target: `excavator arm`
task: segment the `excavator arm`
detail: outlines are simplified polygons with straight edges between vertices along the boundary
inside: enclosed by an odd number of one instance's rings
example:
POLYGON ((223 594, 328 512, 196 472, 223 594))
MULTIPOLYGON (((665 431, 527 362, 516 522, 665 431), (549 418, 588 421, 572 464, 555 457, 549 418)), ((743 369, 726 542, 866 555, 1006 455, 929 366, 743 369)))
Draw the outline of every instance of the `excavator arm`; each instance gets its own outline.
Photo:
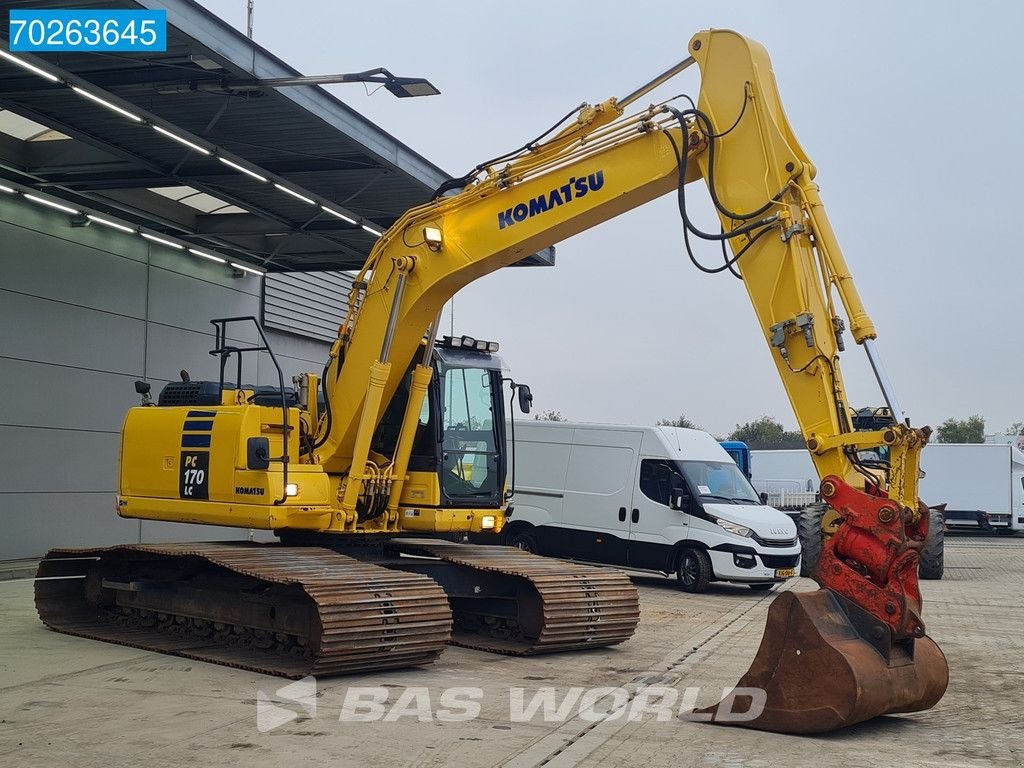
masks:
MULTIPOLYGON (((946 687, 945 660, 924 633, 916 570, 928 523, 917 495, 919 453, 928 439, 928 429, 914 429, 903 415, 878 357, 875 328, 864 308, 814 182, 816 170, 792 132, 781 103, 768 55, 760 45, 728 30, 699 32, 689 43, 690 58, 626 98, 582 108, 575 122, 554 136, 482 168, 460 192, 407 212, 381 239, 352 290, 350 314, 332 351, 326 379, 335 414, 318 456, 327 471, 347 473, 339 497, 349 522, 363 483, 380 472, 367 450, 382 404, 390 400, 425 337, 432 340, 441 306, 463 286, 527 255, 667 193, 677 192, 688 251, 692 237, 728 243, 734 254, 723 263, 741 276, 821 480, 821 493, 840 519, 835 533, 825 541, 818 577, 823 589, 815 598, 779 600, 762 649, 762 668, 747 679, 770 692, 767 715, 746 724, 776 730, 825 730, 886 712, 931 707, 946 687), (855 432, 840 369, 847 322, 853 341, 863 347, 897 424, 879 431, 855 432), (667 102, 627 115, 625 109, 667 78, 695 62, 701 70, 701 91, 695 107, 680 110, 667 102), (847 687, 815 717, 794 700, 820 688, 806 682, 814 663, 847 670, 847 687), (691 221, 686 204, 686 184, 704 179, 721 220, 721 233, 704 233, 691 221), (776 675, 797 643, 806 643, 801 674, 776 675), (860 450, 889 446, 889 466, 880 469, 857 458, 860 450), (840 623, 851 638, 841 654, 833 634, 840 623)), ((404 422, 406 432, 388 466, 396 468, 388 510, 395 513, 420 397, 410 397, 404 422)), ((420 379, 429 378, 429 368, 419 366, 420 379)))

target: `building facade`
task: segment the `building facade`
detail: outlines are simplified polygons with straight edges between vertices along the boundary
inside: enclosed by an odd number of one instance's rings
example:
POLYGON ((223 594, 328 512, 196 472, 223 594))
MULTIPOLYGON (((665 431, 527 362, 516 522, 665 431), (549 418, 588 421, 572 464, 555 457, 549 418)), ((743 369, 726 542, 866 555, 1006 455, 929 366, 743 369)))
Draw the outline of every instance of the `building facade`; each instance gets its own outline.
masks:
MULTIPOLYGON (((24 202, 20 197, 0 195, 0 379, 4 396, 0 401, 0 516, 5 531, 0 541, 0 559, 35 557, 56 546, 89 546, 122 542, 247 538, 249 531, 121 519, 114 510, 120 427, 127 408, 140 403, 133 382, 142 379, 152 382, 154 397, 166 381, 178 380, 183 368, 194 379, 218 379, 218 363, 208 352, 213 346, 211 317, 261 315, 262 279, 254 275, 236 276, 219 264, 209 264, 153 242, 97 226, 73 226, 70 216, 24 202)), ((324 335, 331 285, 309 274, 287 279, 302 279, 319 321, 289 333, 266 329, 287 381, 295 372, 322 370, 328 348, 324 335)), ((276 383, 276 372, 266 355, 246 355, 245 382, 276 383)), ((278 300, 277 314, 296 317, 278 300)), ((241 334, 241 342, 255 342, 255 333, 241 334)), ((339 314, 346 296, 335 295, 339 314)))

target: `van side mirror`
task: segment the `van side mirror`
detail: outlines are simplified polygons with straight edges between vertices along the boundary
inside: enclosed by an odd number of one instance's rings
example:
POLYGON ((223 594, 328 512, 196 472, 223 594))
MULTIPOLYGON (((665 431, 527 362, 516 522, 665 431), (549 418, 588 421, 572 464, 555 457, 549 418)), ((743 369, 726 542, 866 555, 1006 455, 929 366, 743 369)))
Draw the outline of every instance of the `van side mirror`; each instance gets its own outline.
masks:
POLYGON ((684 511, 689 497, 683 489, 673 489, 670 495, 670 508, 677 511, 684 511))
POLYGON ((516 385, 517 389, 518 402, 520 410, 523 414, 529 414, 532 408, 533 397, 529 386, 521 384, 516 385))
POLYGON ((763 491, 759 495, 760 500, 763 505, 768 505, 768 493, 763 491))

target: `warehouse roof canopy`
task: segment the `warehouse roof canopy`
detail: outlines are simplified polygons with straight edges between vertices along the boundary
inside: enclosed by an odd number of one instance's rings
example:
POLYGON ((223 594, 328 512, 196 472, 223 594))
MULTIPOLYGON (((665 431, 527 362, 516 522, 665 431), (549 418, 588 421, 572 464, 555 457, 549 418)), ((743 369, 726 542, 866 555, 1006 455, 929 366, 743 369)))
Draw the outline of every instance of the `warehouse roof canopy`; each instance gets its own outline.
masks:
MULTIPOLYGON (((300 73, 191 0, 98 0, 87 5, 99 9, 167 9, 167 52, 149 54, 43 53, 26 58, 68 82, 51 82, 9 62, 0 60, 0 177, 171 235, 178 239, 272 271, 354 269, 362 265, 376 238, 373 231, 386 229, 408 208, 425 202, 448 174, 317 86, 238 89, 238 80, 296 76, 300 73), (161 126, 211 151, 194 151, 155 126, 161 126), (108 101, 106 106, 72 89, 75 85, 108 101), (109 106, 121 105, 128 116, 109 106), (144 123, 129 117, 142 114, 144 123)), ((8 11, 24 4, 11 0, 0 0, 0 35, 9 40, 8 11)), ((82 6, 68 0, 38 0, 31 7, 56 10, 82 6)), ((541 264, 554 262, 551 248, 526 261, 541 264)))

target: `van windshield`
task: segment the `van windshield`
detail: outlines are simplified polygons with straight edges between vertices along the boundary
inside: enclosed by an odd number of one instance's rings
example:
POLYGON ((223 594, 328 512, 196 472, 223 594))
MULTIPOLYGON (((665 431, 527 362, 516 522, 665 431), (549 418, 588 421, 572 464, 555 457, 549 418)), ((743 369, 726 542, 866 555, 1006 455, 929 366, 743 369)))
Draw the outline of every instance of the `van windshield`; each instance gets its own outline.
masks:
POLYGON ((680 461, 679 464, 691 486, 700 496, 738 503, 747 503, 760 504, 760 497, 734 462, 698 461, 680 461))

